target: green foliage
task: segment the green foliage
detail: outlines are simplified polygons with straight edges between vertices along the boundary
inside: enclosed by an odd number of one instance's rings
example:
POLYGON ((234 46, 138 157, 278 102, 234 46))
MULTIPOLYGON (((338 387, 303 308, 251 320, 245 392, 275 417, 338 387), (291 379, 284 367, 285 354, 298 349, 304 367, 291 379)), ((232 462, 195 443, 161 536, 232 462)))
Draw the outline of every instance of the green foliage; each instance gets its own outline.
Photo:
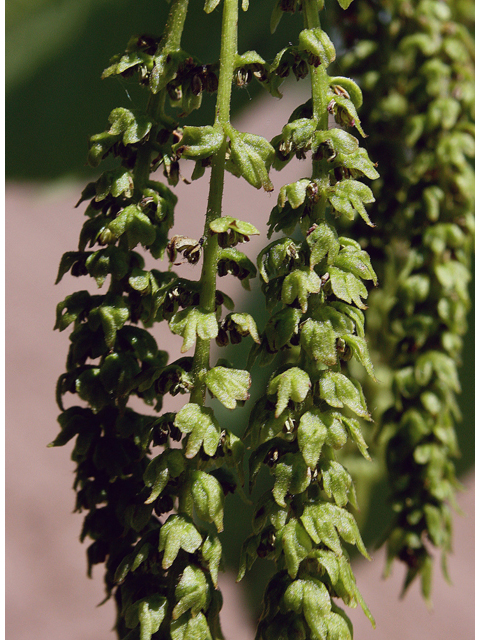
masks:
MULTIPOLYGON (((448 552, 456 481, 451 456, 458 452, 452 422, 459 417, 455 399, 459 384, 456 369, 468 300, 472 157, 469 80, 457 74, 470 60, 468 33, 449 21, 448 37, 438 38, 450 16, 445 3, 421 2, 411 16, 400 13, 399 22, 374 19, 382 38, 396 38, 395 52, 381 62, 387 70, 377 77, 366 62, 377 53, 377 42, 362 41, 336 64, 355 70, 366 93, 348 76, 328 76, 327 67, 337 59, 334 44, 319 23, 323 0, 278 0, 270 24, 275 30, 283 13, 301 12, 304 21, 296 42, 282 49, 269 64, 256 51, 237 53, 238 0, 206 0, 206 14, 223 13, 220 60, 206 65, 182 49, 181 38, 189 0, 173 0, 163 37, 134 36, 123 54, 114 57, 102 77, 135 75, 148 97, 145 109, 116 108, 109 114, 107 131, 90 137, 89 164, 96 168, 107 158, 117 164, 85 187, 78 204, 88 202, 78 248, 63 255, 56 282, 67 274, 92 277, 101 291, 94 296, 84 290, 69 295, 57 306, 56 330, 72 329, 66 369, 57 382, 60 433, 51 446, 61 446, 75 438, 72 457, 76 464, 77 511, 87 511, 81 535, 93 541, 87 551, 89 566, 104 562, 107 597, 116 597, 118 637, 220 640, 218 574, 222 564, 222 533, 228 492, 243 494, 243 457, 247 447, 250 492, 264 467, 270 472, 270 487, 255 504, 251 535, 243 542, 239 580, 259 557, 274 561, 276 569, 266 591, 256 640, 303 638, 350 640, 354 632, 347 616, 335 603, 338 597, 349 607, 360 605, 374 627, 374 620, 356 586, 346 545, 369 557, 351 508, 358 508, 354 480, 344 465, 344 452, 356 450, 368 460, 369 389, 362 371, 377 385, 370 347, 391 355, 393 403, 380 420, 389 439, 386 452, 396 518, 388 537, 389 564, 397 556, 409 563, 406 587, 420 572, 424 595, 428 597, 432 563, 424 538, 448 552), (258 269, 237 246, 262 233, 252 223, 221 214, 225 170, 257 189, 273 191, 270 169, 281 170, 294 156, 303 160, 311 159, 310 176, 282 186, 268 223, 270 233, 283 233, 260 251, 257 264, 269 317, 261 333, 252 314, 234 311, 233 301, 216 288, 218 276, 234 275, 247 290, 258 269), (253 77, 275 97, 290 70, 298 80, 310 76, 312 98, 296 109, 274 140, 234 129, 229 119, 233 85, 244 87, 253 77), (202 239, 169 234, 173 224, 180 164, 191 161, 193 181, 209 170, 211 184, 202 239), (383 158, 374 127, 394 118, 404 127, 397 145, 410 160, 397 175, 398 189, 385 196, 375 163, 348 128, 367 138, 374 159, 383 158), (222 423, 217 402, 231 411, 248 400, 254 360, 275 368, 251 411, 247 430, 239 438, 222 423), (248 336, 254 341, 245 370, 223 359, 211 366, 211 343, 237 345, 248 336), (183 340, 180 359, 170 361, 147 329, 162 321, 183 340), (385 312, 385 338, 365 330, 368 290, 380 283, 386 292, 383 308, 374 296, 369 315, 385 312), (204 93, 218 94, 214 116, 209 124, 179 124, 200 106, 204 93), (180 278, 173 269, 180 253, 198 273, 196 281, 180 278), (161 413, 166 395, 190 394, 181 410, 161 413), (146 269, 141 251, 169 260, 168 270, 146 269), (417 66, 430 101, 405 77, 417 66), (153 409, 145 415, 127 405, 134 395, 153 409), (405 110, 405 98, 396 83, 425 109, 405 110), (86 406, 64 406, 65 395, 75 393, 86 406), (369 89, 384 91, 369 109, 369 89), (149 175, 161 167, 165 181, 152 181, 149 175), (450 91, 453 81, 461 84, 458 95, 450 91), (358 111, 369 117, 361 124, 358 111)), ((341 34, 348 46, 354 5, 338 0, 346 18, 341 34)), ((360 31, 375 12, 368 2, 358 5, 360 31)))

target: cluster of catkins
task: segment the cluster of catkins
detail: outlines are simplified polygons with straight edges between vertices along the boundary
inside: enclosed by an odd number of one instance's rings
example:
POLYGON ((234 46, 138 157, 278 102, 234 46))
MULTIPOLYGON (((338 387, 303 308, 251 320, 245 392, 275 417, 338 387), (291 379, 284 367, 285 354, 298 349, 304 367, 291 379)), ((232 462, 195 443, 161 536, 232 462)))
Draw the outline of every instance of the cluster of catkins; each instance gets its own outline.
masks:
MULTIPOLYGON (((272 486, 254 507, 253 532, 242 548, 239 579, 259 557, 275 561, 277 571, 267 587, 257 640, 351 640, 351 623, 334 598, 353 608, 359 604, 374 623, 356 585, 346 545, 354 545, 368 557, 350 506, 356 507, 355 487, 338 454, 352 444, 369 460, 360 421, 372 421, 361 385, 351 374, 352 357, 376 380, 365 336, 366 284, 379 284, 366 247, 385 249, 385 259, 402 268, 388 313, 396 402, 383 418, 397 427, 387 451, 399 518, 389 540, 389 555, 406 558, 413 572, 428 565, 423 533, 426 527, 433 543, 449 548, 449 514, 444 501, 452 498, 456 377, 455 366, 468 299, 465 285, 470 237, 470 168, 469 75, 460 56, 469 54, 465 29, 451 27, 444 3, 423 2, 392 35, 394 19, 379 24, 408 64, 400 68, 394 54, 380 61, 404 89, 389 92, 378 117, 380 130, 399 117, 408 134, 400 134, 410 169, 396 178, 399 186, 387 194, 376 188, 375 230, 364 204, 374 204, 374 193, 362 180, 379 178, 375 165, 350 130, 366 137, 357 112, 364 100, 359 86, 348 77, 328 75, 327 68, 336 58, 334 45, 319 23, 323 0, 277 0, 270 23, 273 30, 284 13, 302 12, 305 25, 295 44, 288 44, 269 65, 255 52, 237 53, 238 0, 206 0, 207 14, 224 5, 220 61, 205 65, 181 48, 181 37, 189 0, 173 0, 163 37, 133 36, 125 53, 114 58, 103 76, 136 76, 149 95, 145 110, 118 108, 110 113, 108 130, 90 138, 89 163, 95 168, 108 156, 118 163, 85 188, 78 204, 88 201, 78 249, 63 255, 58 275, 91 276, 105 293, 76 292, 57 305, 57 330, 73 326, 66 368, 57 385, 61 432, 51 445, 60 446, 75 438, 72 457, 76 464, 77 511, 87 511, 80 539, 92 539, 87 551, 89 566, 105 562, 107 598, 115 597, 119 639, 217 640, 223 638, 218 617, 223 602, 217 586, 225 496, 242 488, 245 442, 249 448, 249 489, 265 465, 273 477, 272 486), (216 288, 216 278, 231 274, 247 287, 257 268, 237 247, 259 232, 252 224, 222 214, 223 175, 225 170, 271 192, 270 169, 280 170, 293 158, 312 159, 308 176, 281 188, 269 221, 269 235, 283 233, 260 252, 257 265, 271 317, 260 334, 251 314, 235 313, 232 299, 216 288), (279 135, 272 140, 234 130, 229 119, 232 85, 243 87, 254 78, 275 97, 290 71, 298 79, 310 77, 313 97, 295 110, 279 135), (199 240, 171 234, 181 159, 194 160, 193 181, 212 171, 204 234, 199 240), (282 356, 240 439, 220 422, 206 402, 207 391, 230 410, 249 399, 252 363, 270 364, 280 351, 282 356), (245 370, 234 369, 225 358, 210 366, 210 344, 236 344, 249 336, 255 341, 245 370), (197 281, 180 277, 172 270, 147 269, 137 246, 174 264, 180 255, 202 272, 197 281), (180 358, 170 361, 147 329, 162 320, 183 340, 180 358), (214 123, 195 127, 179 123, 201 104, 203 92, 218 93, 214 123), (342 221, 358 218, 371 229, 363 245, 340 231, 342 221), (190 394, 189 401, 177 412, 162 413, 164 395, 190 394), (127 405, 133 395, 155 409, 142 414, 127 405), (418 55, 425 59, 417 84, 404 81, 418 65, 418 55), (423 39, 410 32, 417 23, 429 32, 423 39), (65 394, 75 394, 81 402, 65 407, 65 394), (164 181, 150 179, 157 169, 163 170, 164 181), (440 4, 427 22, 421 17, 440 4), (389 206, 389 221, 378 220, 389 206)), ((361 70, 382 40, 364 40, 354 46, 344 62, 371 92, 383 85, 383 69, 376 78, 361 70)), ((362 3, 356 21, 363 25, 378 3, 362 3)), ((388 267, 379 266, 386 285, 388 267)), ((338 0, 345 10, 352 0, 338 0)))
POLYGON ((376 199, 370 212, 377 226, 362 244, 371 248, 372 260, 381 284, 367 314, 376 326, 371 341, 376 357, 391 368, 391 402, 379 420, 386 449, 386 462, 395 516, 387 535, 387 573, 395 557, 408 565, 404 589, 420 574, 423 594, 428 599, 431 585, 432 545, 441 549, 446 579, 446 555, 451 549, 451 506, 456 507, 455 494, 459 485, 455 478, 454 458, 459 455, 454 426, 461 418, 456 399, 460 389, 457 373, 470 303, 468 288, 473 237, 474 183, 474 97, 473 40, 467 27, 469 2, 451 2, 394 0, 380 3, 372 1, 352 5, 345 14, 345 38, 349 50, 341 62, 346 73, 356 76, 365 92, 364 119, 369 132, 368 149, 381 167, 381 177, 373 186, 376 199))

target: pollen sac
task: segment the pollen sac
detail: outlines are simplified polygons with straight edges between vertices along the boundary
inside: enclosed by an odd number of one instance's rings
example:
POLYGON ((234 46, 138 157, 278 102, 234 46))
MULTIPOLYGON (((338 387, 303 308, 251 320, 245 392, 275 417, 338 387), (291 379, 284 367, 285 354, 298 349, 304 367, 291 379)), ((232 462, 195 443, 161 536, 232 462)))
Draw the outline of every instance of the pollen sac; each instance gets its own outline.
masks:
POLYGON ((200 241, 180 235, 174 235, 167 245, 166 249, 168 257, 171 263, 174 263, 177 258, 177 253, 182 253, 185 259, 191 264, 196 264, 200 259, 202 248, 200 241))

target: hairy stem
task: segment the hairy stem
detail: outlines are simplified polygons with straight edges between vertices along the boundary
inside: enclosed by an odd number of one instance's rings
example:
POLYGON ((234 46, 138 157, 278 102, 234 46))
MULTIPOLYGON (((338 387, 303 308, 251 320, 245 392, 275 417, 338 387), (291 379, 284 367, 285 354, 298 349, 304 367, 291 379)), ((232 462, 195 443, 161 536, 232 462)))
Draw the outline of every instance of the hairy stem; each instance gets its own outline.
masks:
POLYGON ((181 38, 187 12, 189 0, 173 0, 171 8, 165 29, 160 46, 168 50, 180 49, 181 38))
MULTIPOLYGON (((202 287, 200 297, 200 305, 202 309, 210 313, 215 311, 215 301, 217 266, 219 255, 218 240, 216 234, 210 234, 209 226, 212 221, 222 215, 222 206, 227 138, 224 133, 224 141, 218 151, 213 155, 211 163, 212 167, 204 233, 205 238, 204 247, 204 257, 201 278, 202 287)), ((216 109, 215 123, 225 128, 229 124, 232 82, 237 46, 238 0, 225 0, 224 4, 222 28, 220 60, 220 70, 216 109)), ((191 401, 204 405, 206 391, 205 378, 209 366, 210 350, 210 340, 197 339, 192 370, 195 382, 195 387, 191 395, 191 401)))

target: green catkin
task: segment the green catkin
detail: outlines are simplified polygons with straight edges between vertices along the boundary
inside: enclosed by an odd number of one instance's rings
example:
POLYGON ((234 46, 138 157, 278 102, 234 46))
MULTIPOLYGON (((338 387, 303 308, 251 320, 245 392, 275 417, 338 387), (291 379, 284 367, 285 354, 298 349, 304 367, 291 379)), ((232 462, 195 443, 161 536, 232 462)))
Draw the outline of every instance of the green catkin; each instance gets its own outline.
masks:
MULTIPOLYGON (((234 274, 245 284, 257 273, 254 264, 234 246, 259 233, 252 224, 222 215, 223 175, 225 167, 257 187, 270 188, 267 160, 275 151, 264 138, 236 131, 229 123, 232 82, 236 69, 246 62, 236 52, 238 0, 224 0, 220 62, 203 65, 181 49, 181 37, 189 0, 173 0, 162 39, 137 35, 130 40, 125 53, 114 58, 102 77, 136 75, 149 94, 145 111, 117 108, 110 113, 108 130, 91 138, 88 160, 96 168, 108 154, 117 158, 118 166, 85 187, 79 202, 89 201, 78 250, 62 256, 57 282, 68 272, 75 276, 91 276, 108 291, 93 296, 84 290, 70 295, 57 308, 56 329, 62 331, 73 324, 66 372, 60 378, 57 387, 61 432, 51 446, 60 446, 74 438, 76 510, 86 513, 80 540, 92 539, 87 551, 89 574, 94 564, 104 563, 107 598, 114 597, 117 607, 117 637, 130 640, 157 638, 215 640, 223 638, 218 620, 223 598, 216 585, 223 549, 217 533, 222 532, 225 494, 235 491, 242 472, 244 446, 238 437, 219 424, 212 409, 205 406, 207 390, 230 410, 249 398, 250 374, 223 361, 213 368, 210 363, 210 341, 223 345, 249 337, 260 340, 254 320, 249 314, 233 312, 233 301, 216 288, 217 275, 234 274), (204 236, 201 240, 178 236, 169 237, 177 198, 166 183, 151 179, 151 173, 161 166, 168 185, 175 186, 179 179, 179 158, 195 159, 194 180, 199 178, 212 166, 204 236), (146 270, 143 256, 135 250, 139 244, 157 260, 165 254, 173 264, 179 255, 194 266, 204 257, 199 281, 179 277, 174 271, 146 270), (183 126, 165 110, 166 103, 183 118, 199 107, 203 92, 218 92, 214 123, 201 127, 183 126), (159 349, 148 328, 166 320, 172 332, 183 337, 181 357, 169 362, 167 353, 159 349), (164 395, 190 394, 190 401, 177 412, 161 413, 164 395), (127 405, 134 395, 158 412, 142 414, 127 405), (64 394, 76 394, 82 404, 64 407, 64 394), (162 447, 156 456, 151 447, 162 447), (193 358, 187 352, 195 346, 193 358)), ((209 13, 221 3, 208 0, 204 8, 209 13)))
MULTIPOLYGON (((270 364, 280 351, 283 356, 262 397, 253 407, 245 438, 250 447, 250 489, 265 465, 275 481, 255 507, 252 533, 242 550, 239 579, 258 557, 273 559, 278 569, 267 588, 256 640, 351 640, 353 626, 334 598, 353 608, 359 604, 374 625, 373 619, 356 585, 345 544, 368 556, 349 505, 356 507, 355 486, 340 456, 357 448, 370 461, 361 424, 373 421, 351 359, 355 359, 377 385, 368 349, 373 346, 392 356, 394 401, 383 420, 397 518, 389 539, 389 559, 399 556, 409 564, 407 584, 421 571, 427 596, 430 562, 424 534, 446 552, 450 544, 450 515, 446 502, 453 502, 455 483, 453 472, 456 370, 468 305, 467 284, 472 231, 472 140, 471 41, 467 31, 451 19, 446 2, 389 2, 387 13, 377 14, 373 3, 341 0, 343 37, 349 48, 365 29, 364 38, 341 61, 367 90, 365 106, 359 86, 349 77, 328 75, 327 68, 336 58, 335 48, 319 22, 324 0, 277 0, 270 24, 274 30, 284 12, 302 11, 304 26, 295 45, 286 46, 269 65, 255 51, 237 52, 238 0, 206 0, 205 12, 223 11, 219 61, 205 65, 182 49, 181 38, 189 0, 172 0, 163 37, 134 36, 102 75, 136 76, 149 95, 145 110, 113 109, 106 132, 91 136, 88 161, 95 168, 109 155, 118 163, 84 188, 79 203, 88 202, 78 248, 63 255, 58 275, 91 276, 103 292, 76 291, 57 306, 56 330, 72 329, 66 367, 57 384, 61 431, 51 446, 74 443, 76 511, 86 512, 80 540, 90 539, 88 566, 105 563, 106 596, 117 604, 116 632, 121 640, 222 640, 219 617, 223 597, 217 587, 225 495, 238 490, 243 473, 244 442, 220 423, 206 402, 208 393, 230 410, 249 398, 251 363, 270 364), (234 312, 233 300, 217 289, 217 277, 232 274, 247 288, 258 269, 236 246, 259 232, 251 223, 235 219, 223 211, 224 171, 243 178, 255 189, 274 190, 268 171, 311 153, 311 175, 281 188, 269 221, 269 235, 283 233, 260 252, 257 265, 271 318, 260 336, 252 315, 234 312), (242 87, 255 78, 274 96, 290 71, 298 80, 310 75, 312 98, 297 108, 274 141, 234 129, 229 119, 233 84, 242 87), (203 238, 171 237, 181 162, 194 160, 192 181, 211 171, 203 238), (226 360, 210 363, 211 340, 223 347, 247 337, 255 341, 246 369, 234 369, 226 360), (179 356, 170 360, 147 329, 164 320, 183 341, 179 356), (389 331, 365 339, 366 285, 376 284, 379 270, 384 306, 372 295, 371 325, 380 317, 389 331), (218 93, 215 114, 206 126, 190 126, 185 118, 200 106, 204 92, 218 93), (202 270, 197 281, 181 278, 171 267, 179 258, 202 270), (162 412, 164 395, 188 394, 190 400, 177 412, 162 412), (147 270, 138 245, 155 259, 169 258, 170 268, 147 270), (371 156, 382 165, 382 179, 352 130, 364 137, 367 130, 371 156), (133 396, 154 409, 142 414, 128 405, 133 396), (63 405, 66 393, 78 397, 78 404, 63 405), (351 34, 348 24, 354 16, 359 30, 351 34), (160 168, 165 180, 151 179, 160 168), (374 51, 379 44, 385 48, 381 58, 374 51)), ((456 15, 468 16, 467 1, 456 5, 456 15)))
POLYGON ((441 2, 434 0, 414 2, 392 0, 379 6, 374 2, 355 3, 346 13, 342 29, 348 52, 341 61, 346 72, 357 78, 365 92, 364 123, 369 132, 369 148, 383 175, 373 188, 377 200, 370 211, 377 226, 364 244, 369 246, 381 286, 372 298, 368 315, 375 358, 391 369, 391 401, 380 418, 381 441, 386 448, 386 461, 395 517, 387 535, 387 574, 395 557, 408 565, 404 590, 420 575, 424 597, 429 600, 433 559, 430 546, 441 549, 443 570, 447 580, 446 557, 451 550, 451 511, 459 485, 455 477, 454 458, 459 455, 454 426, 461 418, 455 397, 460 391, 457 373, 470 303, 468 287, 473 239, 474 174, 472 160, 474 153, 474 98, 473 41, 462 19, 468 20, 474 5, 470 2, 441 2))
POLYGON ((285 77, 291 69, 297 76, 310 74, 312 98, 296 109, 280 134, 272 141, 276 154, 273 166, 279 170, 294 157, 303 158, 312 153, 312 176, 282 187, 269 221, 270 233, 282 231, 285 235, 269 244, 259 255, 258 264, 267 305, 272 314, 263 333, 261 345, 254 345, 249 362, 270 363, 281 350, 285 362, 273 373, 265 393, 252 410, 247 433, 252 451, 250 462, 250 488, 264 465, 274 478, 273 488, 261 497, 254 511, 253 532, 243 545, 239 580, 259 557, 274 560, 277 570, 265 591, 263 611, 256 635, 257 640, 304 638, 328 638, 351 639, 353 632, 349 619, 332 598, 338 598, 351 607, 361 606, 374 626, 373 619, 356 585, 345 543, 354 545, 368 558, 355 519, 346 506, 356 506, 355 488, 351 476, 336 457, 350 439, 368 460, 367 447, 356 416, 371 421, 360 384, 350 375, 348 362, 353 356, 374 376, 364 332, 364 302, 368 294, 364 281, 378 282, 368 255, 353 238, 337 235, 336 220, 340 215, 350 219, 358 215, 371 225, 364 203, 374 202, 370 188, 359 179, 379 177, 374 165, 356 137, 346 130, 354 127, 364 137, 357 111, 362 101, 360 89, 350 78, 328 76, 327 68, 335 59, 335 47, 320 25, 319 12, 323 4, 313 0, 287 3, 278 1, 271 22, 274 28, 284 11, 303 11, 305 29, 299 34, 298 45, 291 45, 278 54, 273 66, 285 77), (299 226, 303 238, 289 237, 299 226))

